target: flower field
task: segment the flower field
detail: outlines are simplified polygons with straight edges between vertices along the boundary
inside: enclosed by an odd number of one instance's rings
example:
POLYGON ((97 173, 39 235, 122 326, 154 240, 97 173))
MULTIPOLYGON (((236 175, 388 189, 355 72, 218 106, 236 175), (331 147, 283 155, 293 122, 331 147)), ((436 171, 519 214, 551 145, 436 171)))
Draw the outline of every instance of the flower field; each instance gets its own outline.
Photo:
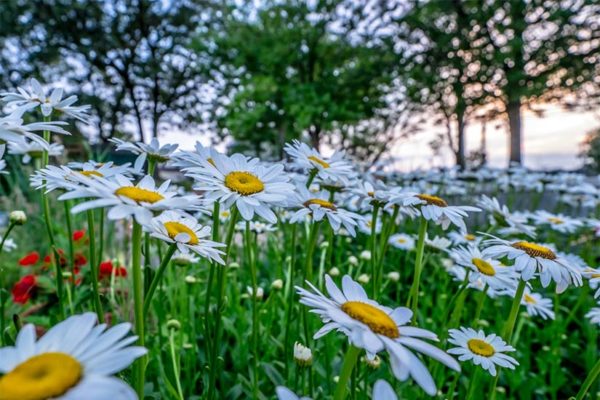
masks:
POLYGON ((0 94, 10 113, 0 118, 0 161, 2 209, 7 214, 0 245, 0 400, 87 399, 420 399, 594 399, 600 397, 598 331, 600 324, 598 250, 600 200, 599 177, 565 173, 537 173, 522 168, 401 172, 383 170, 365 171, 341 151, 323 154, 298 140, 286 144, 284 161, 261 160, 241 154, 225 154, 197 143, 193 152, 154 140, 150 144, 113 139, 114 151, 132 155, 132 163, 116 164, 100 153, 76 160, 67 158, 62 142, 74 121, 87 122, 89 108, 56 88, 50 92, 35 80, 18 91, 0 94), (165 170, 177 171, 181 179, 172 182, 163 178, 165 170))

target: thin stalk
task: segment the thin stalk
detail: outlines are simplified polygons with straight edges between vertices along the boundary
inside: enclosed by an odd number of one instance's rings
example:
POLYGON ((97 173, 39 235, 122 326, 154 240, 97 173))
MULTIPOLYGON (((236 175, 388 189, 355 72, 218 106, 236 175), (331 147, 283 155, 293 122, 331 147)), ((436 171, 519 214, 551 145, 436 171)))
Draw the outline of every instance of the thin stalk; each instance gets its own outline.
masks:
POLYGON ((413 313, 412 322, 415 323, 417 318, 418 305, 419 289, 420 278, 423 266, 423 259, 425 242, 425 238, 427 230, 427 220, 421 215, 419 226, 419 230, 417 246, 416 252, 415 267, 415 271, 412 285, 410 294, 412 302, 411 308, 413 313))
POLYGON ((581 385, 580 389, 575 398, 577 400, 583 400, 592 385, 600 374, 600 358, 590 371, 582 385, 581 385))
POLYGON ((180 380, 179 363, 178 363, 175 351, 175 346, 174 339, 175 329, 170 329, 169 340, 170 353, 171 357, 172 367, 174 372, 174 376, 176 384, 177 392, 180 400, 184 400, 183 392, 180 380))
POLYGON ((177 249, 177 245, 173 242, 169 247, 154 277, 146 294, 143 305, 143 312, 144 318, 148 318, 147 317, 154 293, 156 290, 173 255, 177 249))
POLYGON ((10 233, 16 224, 14 223, 10 223, 7 229, 4 234, 0 243, 0 254, 1 256, 4 246, 4 244, 8 237, 10 233))
MULTIPOLYGON (((482 369, 477 366, 476 365, 475 370, 475 371, 471 380, 469 387, 468 393, 466 399, 468 400, 472 399, 476 391, 481 375, 481 370, 482 369)), ((478 395, 475 395, 476 399, 478 395)))
POLYGON ((480 294, 478 299, 476 311, 475 316, 473 320, 475 325, 477 325, 479 321, 479 320, 485 300, 487 296, 487 292, 490 286, 486 284, 480 294))
MULTIPOLYGON (((71 201, 67 200, 63 202, 65 214, 66 223, 67 227, 68 243, 69 261, 71 269, 72 278, 71 283, 71 287, 75 290, 75 259, 74 255, 73 234, 71 214, 70 210, 71 208, 71 201)), ((71 307, 71 312, 73 315, 74 311, 71 307)))
POLYGON ((334 400, 345 400, 347 393, 347 386, 353 370, 357 362, 360 353, 360 349, 350 344, 345 356, 339 378, 334 395, 334 400))
POLYGON ((291 323, 293 311, 293 304, 294 288, 293 288, 295 276, 295 262, 296 248, 297 224, 293 224, 292 226, 291 253, 287 287, 289 288, 287 294, 288 299, 286 303, 285 316, 284 352, 286 377, 289 377, 289 362, 291 353, 290 348, 291 348, 289 339, 291 323))
POLYGON ((96 258, 96 248, 95 231, 93 210, 88 210, 87 213, 88 230, 89 238, 89 253, 92 288, 92 293, 94 304, 94 308, 98 317, 98 321, 103 324, 104 318, 99 292, 98 275, 98 264, 96 258))
POLYGON ((257 294, 258 287, 257 278, 257 273, 255 260, 253 252, 252 235, 250 228, 250 222, 246 220, 245 229, 246 243, 248 254, 248 260, 250 268, 253 293, 252 298, 252 342, 253 364, 253 373, 252 377, 253 393, 253 398, 258 399, 258 338, 259 330, 257 294))
MULTIPOLYGON (((205 330, 204 334, 205 342, 205 349, 207 357, 210 353, 211 345, 209 314, 210 310, 210 300, 212 293, 212 287, 214 279, 216 265, 214 263, 210 263, 209 272, 206 288, 204 308, 204 326, 205 330)), ((215 202, 213 206, 213 213, 212 240, 218 242, 219 237, 220 217, 220 202, 215 202)))
MULTIPOLYGON (((141 263, 142 231, 141 225, 134 220, 133 222, 132 241, 132 259, 131 263, 133 284, 135 322, 135 330, 138 337, 138 343, 141 347, 145 346, 144 327, 144 311, 143 292, 144 288, 143 283, 143 273, 141 263)), ((144 392, 145 372, 145 365, 146 361, 145 357, 140 357, 134 365, 135 378, 134 385, 138 398, 143 399, 144 392)))

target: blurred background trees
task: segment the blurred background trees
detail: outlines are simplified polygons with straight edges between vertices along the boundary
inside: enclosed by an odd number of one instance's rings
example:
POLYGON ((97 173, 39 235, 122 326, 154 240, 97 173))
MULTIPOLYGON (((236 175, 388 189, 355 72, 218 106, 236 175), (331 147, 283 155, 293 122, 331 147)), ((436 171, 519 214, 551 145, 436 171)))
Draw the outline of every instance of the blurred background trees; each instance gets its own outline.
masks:
POLYGON ((282 143, 298 137, 317 147, 342 148, 367 167, 378 163, 394 142, 432 124, 444 131, 439 144, 451 148, 460 167, 468 166, 470 160, 486 161, 483 147, 474 158, 466 155, 465 130, 470 123, 503 123, 510 134, 510 161, 522 162, 522 112, 529 109, 541 114, 548 103, 569 109, 598 108, 600 96, 600 5, 597 0, 461 0, 433 1, 267 0, 257 3, 209 0, 182 0, 167 2, 144 0, 4 0, 0 6, 0 82, 5 89, 20 85, 29 77, 60 82, 94 109, 94 126, 80 129, 94 140, 103 141, 115 135, 147 140, 165 131, 182 130, 191 134, 190 141, 203 137, 264 157, 282 157, 282 143))

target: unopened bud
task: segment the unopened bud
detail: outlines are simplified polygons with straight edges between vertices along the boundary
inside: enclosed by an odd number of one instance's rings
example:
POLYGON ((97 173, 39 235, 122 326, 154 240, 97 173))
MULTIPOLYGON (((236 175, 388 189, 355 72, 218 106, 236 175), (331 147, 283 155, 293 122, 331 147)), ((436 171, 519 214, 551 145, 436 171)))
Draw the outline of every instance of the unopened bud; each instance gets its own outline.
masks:
POLYGON ((22 225, 26 223, 27 219, 25 212, 20 210, 15 210, 17 211, 12 211, 9 215, 9 221, 11 224, 18 225, 22 225))

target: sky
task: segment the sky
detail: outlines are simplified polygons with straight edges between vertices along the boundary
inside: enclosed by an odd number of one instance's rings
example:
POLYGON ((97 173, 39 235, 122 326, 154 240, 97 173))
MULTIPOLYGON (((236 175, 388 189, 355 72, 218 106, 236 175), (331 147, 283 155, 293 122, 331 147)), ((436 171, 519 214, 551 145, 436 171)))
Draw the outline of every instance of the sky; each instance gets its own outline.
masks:
MULTIPOLYGON (((581 168, 582 162, 578 155, 581 143, 588 131, 600 128, 600 112, 568 112, 555 107, 547 107, 544 117, 539 117, 529 112, 524 112, 522 121, 523 129, 523 147, 524 163, 526 167, 537 170, 563 169, 567 170, 581 168)), ((398 142, 389 153, 398 159, 394 165, 395 169, 403 171, 453 165, 454 157, 447 148, 440 157, 435 157, 429 145, 441 128, 432 127, 425 129, 419 134, 398 142)), ((491 122, 487 128, 487 147, 489 166, 504 167, 508 164, 508 135, 503 125, 497 130, 491 122)), ((161 141, 178 143, 181 149, 193 149, 197 137, 178 131, 168 131, 161 136, 161 141)), ((479 148, 481 124, 471 124, 466 131, 467 153, 479 148)), ((208 138, 200 140, 205 146, 210 144, 208 138)))

